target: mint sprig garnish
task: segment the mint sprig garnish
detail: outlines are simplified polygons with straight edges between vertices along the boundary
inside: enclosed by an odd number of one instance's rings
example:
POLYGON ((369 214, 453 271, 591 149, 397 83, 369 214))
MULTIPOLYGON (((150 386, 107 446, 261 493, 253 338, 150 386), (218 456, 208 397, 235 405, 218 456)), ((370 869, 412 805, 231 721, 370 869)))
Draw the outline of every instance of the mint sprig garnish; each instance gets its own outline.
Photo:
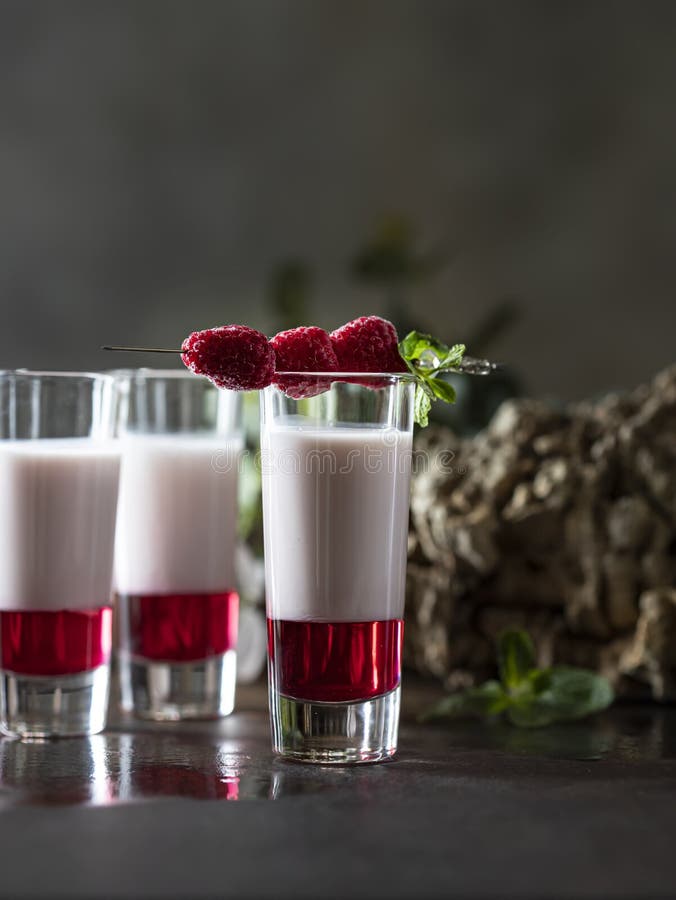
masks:
POLYGON ((587 669, 565 666, 557 666, 541 669, 536 667, 535 651, 530 637, 525 631, 511 630, 503 633, 498 642, 498 663, 500 680, 490 680, 479 686, 445 697, 420 717, 422 721, 474 717, 493 717, 503 713, 514 726, 525 728, 538 728, 557 722, 579 719, 607 708, 613 702, 614 692, 608 680, 587 669))
POLYGON ((416 376, 416 387, 414 405, 414 415, 416 423, 424 427, 428 424, 428 417, 432 402, 437 398, 449 403, 454 403, 456 399, 456 391, 448 382, 438 377, 441 372, 458 368, 466 349, 464 344, 456 344, 450 347, 428 334, 412 331, 399 344, 399 352, 410 370, 416 376))

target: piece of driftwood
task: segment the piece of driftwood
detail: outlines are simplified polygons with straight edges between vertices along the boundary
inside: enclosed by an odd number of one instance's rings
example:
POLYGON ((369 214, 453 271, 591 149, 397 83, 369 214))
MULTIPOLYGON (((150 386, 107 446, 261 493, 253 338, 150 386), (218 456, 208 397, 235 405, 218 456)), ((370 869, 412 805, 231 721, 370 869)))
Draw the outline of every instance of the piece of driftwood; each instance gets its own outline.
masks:
POLYGON ((487 428, 471 440, 461 440, 444 428, 429 427, 417 437, 411 506, 405 663, 419 672, 439 678, 451 687, 470 684, 494 673, 494 638, 506 627, 528 628, 536 643, 542 664, 565 663, 591 667, 609 676, 619 695, 676 700, 676 365, 633 392, 560 409, 532 400, 509 400, 502 405, 487 428))

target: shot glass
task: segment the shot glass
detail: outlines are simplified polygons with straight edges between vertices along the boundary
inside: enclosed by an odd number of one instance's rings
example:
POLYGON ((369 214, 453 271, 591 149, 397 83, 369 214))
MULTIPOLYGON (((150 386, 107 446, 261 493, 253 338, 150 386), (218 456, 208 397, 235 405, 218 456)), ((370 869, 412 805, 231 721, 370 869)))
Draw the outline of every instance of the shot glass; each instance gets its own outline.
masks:
POLYGON ((142 369, 117 373, 119 407, 118 426, 122 460, 115 556, 115 582, 121 700, 123 708, 139 717, 157 720, 223 717, 232 711, 234 704, 239 597, 236 589, 234 562, 237 525, 238 468, 243 444, 239 426, 239 398, 236 393, 218 389, 207 380, 182 371, 142 369))
POLYGON ((317 375, 317 396, 295 400, 273 385, 263 391, 261 436, 268 641, 269 696, 273 749, 277 755, 307 762, 340 764, 374 762, 390 758, 397 749, 413 415, 413 383, 407 375, 353 375, 332 373, 332 381, 317 375))
POLYGON ((94 734, 104 728, 108 699, 112 617, 110 599, 120 455, 112 436, 114 423, 114 383, 111 377, 96 374, 17 371, 0 371, 0 728, 8 735, 30 738, 94 734))

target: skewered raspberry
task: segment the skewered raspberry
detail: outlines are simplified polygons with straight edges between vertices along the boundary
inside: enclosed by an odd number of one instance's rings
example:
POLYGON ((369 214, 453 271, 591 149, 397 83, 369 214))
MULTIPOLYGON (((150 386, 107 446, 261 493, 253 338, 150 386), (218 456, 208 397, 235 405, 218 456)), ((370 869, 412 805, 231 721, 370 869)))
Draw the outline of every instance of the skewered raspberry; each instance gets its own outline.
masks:
POLYGON ((350 372, 407 372, 407 366, 399 354, 397 333, 391 322, 377 316, 364 316, 351 321, 331 333, 331 340, 341 371, 350 372))
MULTIPOLYGON (((283 331, 274 336, 270 342, 275 351, 277 372, 327 372, 336 371, 339 367, 330 336, 321 327, 309 326, 283 331)), ((289 396, 296 399, 314 396, 328 389, 332 379, 307 376, 291 375, 280 376, 278 373, 273 381, 289 396)))
POLYGON ((233 324, 191 333, 182 343, 182 359, 185 365, 196 374, 206 376, 219 387, 235 390, 253 390, 265 387, 271 383, 275 368, 275 353, 264 334, 247 326, 233 324))

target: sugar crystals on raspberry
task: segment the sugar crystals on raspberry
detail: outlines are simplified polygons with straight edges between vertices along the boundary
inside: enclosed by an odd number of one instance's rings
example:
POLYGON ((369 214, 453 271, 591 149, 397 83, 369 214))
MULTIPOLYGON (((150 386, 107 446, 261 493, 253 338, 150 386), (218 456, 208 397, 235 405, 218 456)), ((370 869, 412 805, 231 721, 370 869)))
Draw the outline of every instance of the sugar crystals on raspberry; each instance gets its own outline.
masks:
POLYGON ((290 397, 297 399, 314 396, 328 389, 332 379, 310 376, 312 372, 328 372, 337 371, 339 367, 337 358, 333 348, 331 339, 327 332, 316 326, 294 328, 278 333, 269 341, 275 352, 277 373, 273 382, 290 397), (306 377, 299 375, 279 375, 284 372, 309 373, 306 377))
POLYGON ((218 386, 232 390, 254 390, 266 387, 271 383, 275 369, 275 352, 264 334, 247 326, 233 324, 195 332, 188 336, 182 344, 182 361, 195 374, 207 376, 218 386))
POLYGON ((387 372, 395 373, 408 371, 406 364, 399 354, 397 332, 392 323, 378 316, 363 316, 349 322, 331 333, 331 340, 341 371, 350 372, 387 372))

